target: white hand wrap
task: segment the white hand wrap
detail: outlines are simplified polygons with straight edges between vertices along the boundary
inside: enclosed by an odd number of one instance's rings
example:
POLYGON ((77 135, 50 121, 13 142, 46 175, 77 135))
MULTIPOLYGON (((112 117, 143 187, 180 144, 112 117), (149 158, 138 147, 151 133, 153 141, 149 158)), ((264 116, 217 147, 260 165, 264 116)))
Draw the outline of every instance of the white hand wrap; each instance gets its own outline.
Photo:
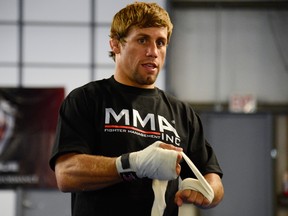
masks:
POLYGON ((183 180, 180 186, 180 188, 181 190, 188 189, 200 192, 204 196, 208 199, 211 204, 214 198, 214 191, 210 185, 203 176, 198 169, 194 164, 186 155, 183 151, 182 153, 183 159, 184 159, 193 172, 197 178, 198 179, 188 178, 183 180))
MULTIPOLYGON (((116 166, 119 173, 125 178, 128 176, 124 174, 129 172, 129 179, 131 176, 131 172, 135 172, 138 178, 148 177, 152 179, 167 180, 177 179, 176 167, 177 155, 178 155, 177 151, 164 149, 158 146, 162 142, 158 141, 140 151, 129 153, 129 161, 124 161, 123 157, 127 157, 127 155, 122 155, 116 159, 116 166)), ((129 180, 128 178, 124 180, 129 180)))
MULTIPOLYGON (((202 175, 198 169, 194 164, 186 155, 183 151, 182 153, 183 159, 184 159, 193 172, 197 178, 198 179, 188 178, 184 179, 180 184, 180 190, 192 190, 200 192, 200 193, 208 199, 211 204, 214 198, 214 191, 206 180, 202 175)), ((195 214, 194 206, 189 203, 183 203, 181 207, 179 207, 178 216, 182 216, 193 215, 195 214)))

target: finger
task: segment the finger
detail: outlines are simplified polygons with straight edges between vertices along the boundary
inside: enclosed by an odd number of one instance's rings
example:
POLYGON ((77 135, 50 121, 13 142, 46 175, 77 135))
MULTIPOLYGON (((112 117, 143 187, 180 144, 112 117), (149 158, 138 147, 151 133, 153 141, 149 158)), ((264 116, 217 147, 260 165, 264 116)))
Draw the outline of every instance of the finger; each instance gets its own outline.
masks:
POLYGON ((177 175, 180 175, 181 171, 181 167, 180 163, 182 159, 182 154, 178 154, 177 156, 176 167, 176 171, 177 175))
POLYGON ((183 203, 183 201, 181 197, 181 191, 177 191, 175 195, 174 202, 175 202, 177 206, 181 206, 183 203))
POLYGON ((202 207, 206 208, 210 206, 211 202, 206 198, 204 196, 204 199, 201 205, 201 207, 202 207))
POLYGON ((185 194, 187 194, 186 199, 185 201, 191 203, 195 203, 197 199, 197 194, 199 194, 195 191, 191 190, 184 190, 185 194))
POLYGON ((177 163, 176 166, 176 172, 178 176, 180 175, 181 171, 181 165, 177 163))
POLYGON ((190 190, 191 194, 190 192, 189 196, 185 202, 193 203, 195 205, 201 208, 204 208, 209 206, 210 204, 209 200, 203 196, 200 192, 190 190))
POLYGON ((192 199, 194 200, 193 203, 198 206, 202 206, 203 205, 204 197, 202 194, 197 192, 198 193, 194 193, 196 194, 194 198, 192 199))
POLYGON ((182 154, 179 153, 177 156, 177 163, 179 164, 182 160, 182 154))

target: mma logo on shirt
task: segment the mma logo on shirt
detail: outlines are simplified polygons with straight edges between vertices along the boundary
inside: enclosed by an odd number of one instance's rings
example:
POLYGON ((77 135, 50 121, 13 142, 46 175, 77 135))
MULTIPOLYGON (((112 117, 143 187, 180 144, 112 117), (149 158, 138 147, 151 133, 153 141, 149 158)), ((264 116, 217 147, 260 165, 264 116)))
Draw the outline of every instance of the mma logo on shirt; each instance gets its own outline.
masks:
POLYGON ((152 113, 148 113, 143 119, 137 110, 133 109, 131 113, 126 109, 121 110, 118 114, 111 108, 106 108, 105 113, 105 132, 126 132, 133 133, 140 136, 155 138, 171 142, 179 146, 180 144, 180 138, 176 130, 168 120, 164 117, 160 115, 156 115, 152 113))

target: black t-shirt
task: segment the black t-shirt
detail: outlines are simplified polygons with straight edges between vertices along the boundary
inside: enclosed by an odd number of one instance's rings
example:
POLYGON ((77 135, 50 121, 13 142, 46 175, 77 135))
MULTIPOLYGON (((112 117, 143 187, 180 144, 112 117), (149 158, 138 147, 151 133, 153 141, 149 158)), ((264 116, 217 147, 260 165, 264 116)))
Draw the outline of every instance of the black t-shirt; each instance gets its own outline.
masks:
MULTIPOLYGON (((120 84, 113 77, 92 82, 74 90, 67 96, 62 105, 60 111, 55 143, 50 162, 50 167, 54 169, 56 157, 69 152, 74 152, 112 157, 116 157, 128 152, 133 152, 143 149, 156 141, 160 141, 182 147, 184 151, 199 169, 202 174, 211 173, 217 173, 222 177, 222 172, 212 148, 205 139, 200 119, 189 105, 180 101, 157 88, 153 89, 141 89, 120 84)), ((129 183, 123 182, 110 187, 95 191, 72 193, 72 216, 79 216, 100 216, 129 215, 146 216, 150 215, 154 199, 152 187, 152 179, 143 178, 129 183)), ((167 206, 164 215, 173 216, 178 214, 178 209, 174 202, 174 197, 178 187, 178 179, 168 182, 165 198, 167 206)), ((183 162, 181 172, 181 179, 194 176, 187 164, 183 162)))

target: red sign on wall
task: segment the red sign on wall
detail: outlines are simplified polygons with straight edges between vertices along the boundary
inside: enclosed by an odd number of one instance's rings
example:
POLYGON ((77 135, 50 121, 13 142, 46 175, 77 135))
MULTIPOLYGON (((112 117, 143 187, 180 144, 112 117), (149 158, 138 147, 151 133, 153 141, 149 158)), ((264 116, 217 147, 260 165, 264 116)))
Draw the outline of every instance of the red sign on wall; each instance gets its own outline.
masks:
POLYGON ((257 102, 255 97, 251 94, 243 94, 245 95, 238 94, 234 94, 230 96, 229 105, 229 109, 231 112, 244 113, 252 113, 256 111, 257 106, 257 102))
POLYGON ((54 174, 50 169, 48 163, 52 147, 53 146, 59 108, 64 98, 64 88, 0 88, 0 188, 26 187, 33 188, 56 188, 56 182, 54 174))

